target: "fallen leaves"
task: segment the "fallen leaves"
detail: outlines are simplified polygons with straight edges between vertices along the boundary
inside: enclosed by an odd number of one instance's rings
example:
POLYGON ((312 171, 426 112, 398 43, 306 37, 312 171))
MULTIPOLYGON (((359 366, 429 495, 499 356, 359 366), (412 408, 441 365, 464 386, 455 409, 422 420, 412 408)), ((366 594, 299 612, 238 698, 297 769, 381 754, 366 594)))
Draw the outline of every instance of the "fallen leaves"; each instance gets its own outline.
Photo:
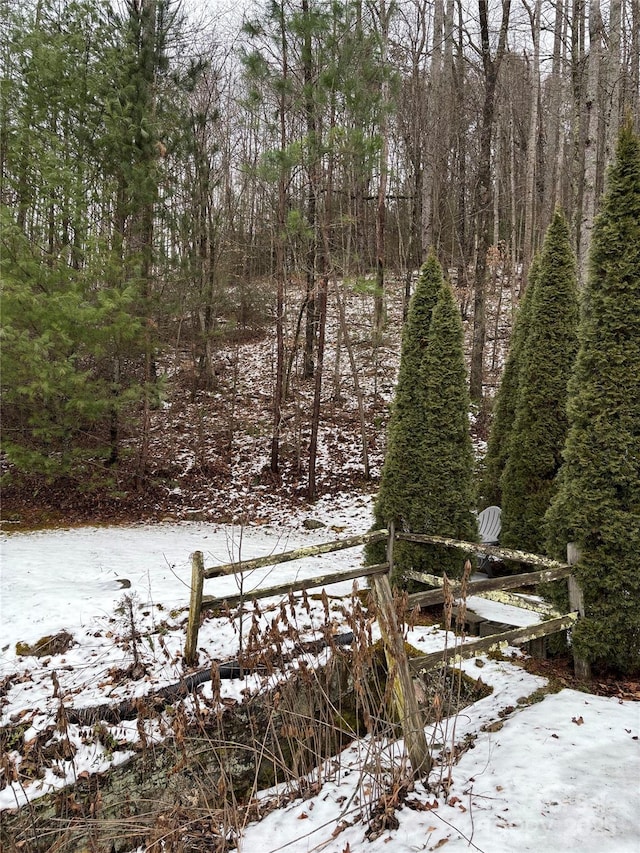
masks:
MULTIPOLYGON (((331 838, 335 838, 340 834, 352 824, 344 820, 340 820, 331 834, 331 838)), ((349 844, 348 841, 343 853, 349 853, 349 844)))
MULTIPOLYGON (((553 680, 558 686, 574 688, 578 685, 578 681, 575 677, 573 669, 573 661, 569 655, 564 655, 545 660, 530 658, 524 660, 523 665, 528 672, 553 680)), ((625 681, 620 680, 613 675, 607 677, 600 674, 597 680, 592 681, 589 685, 589 691, 596 695, 617 698, 621 701, 640 701, 640 682, 636 679, 625 681)))
POLYGON ((433 799, 433 802, 424 802, 415 798, 405 800, 405 805, 409 808, 415 811, 432 811, 438 809, 439 805, 438 800, 433 799))

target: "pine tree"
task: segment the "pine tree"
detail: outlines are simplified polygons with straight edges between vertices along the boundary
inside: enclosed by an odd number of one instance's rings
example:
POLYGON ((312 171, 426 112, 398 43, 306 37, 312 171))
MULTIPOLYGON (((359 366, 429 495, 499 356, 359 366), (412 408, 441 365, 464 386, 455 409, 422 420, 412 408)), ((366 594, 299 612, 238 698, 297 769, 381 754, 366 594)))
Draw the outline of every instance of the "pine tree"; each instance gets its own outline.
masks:
POLYGON ((167 129, 166 98, 160 98, 166 32, 173 23, 168 0, 131 0, 126 18, 108 14, 100 0, 63 4, 45 0, 12 16, 8 23, 12 51, 10 101, 2 94, 0 109, 10 128, 2 130, 2 199, 13 202, 1 208, 0 272, 3 286, 3 346, 2 351, 3 447, 14 466, 29 473, 82 475, 101 468, 85 461, 116 463, 119 451, 119 423, 129 426, 135 413, 132 404, 146 394, 142 374, 150 359, 152 253, 154 208, 160 172, 158 144, 167 129), (150 32, 152 22, 157 23, 157 39, 150 32))
MULTIPOLYGON (((394 522, 396 529, 467 537, 474 535, 473 517, 470 512, 472 455, 468 424, 468 402, 462 344, 462 324, 451 290, 444 282, 440 265, 432 253, 422 267, 416 289, 412 298, 403 337, 398 382, 389 425, 387 450, 375 510, 375 530, 394 522)), ((433 549, 399 541, 395 548, 393 581, 399 586, 404 584, 403 573, 410 568, 437 571, 453 568, 449 558, 443 562, 441 553, 435 560, 433 549)), ((378 544, 367 549, 366 555, 368 563, 383 562, 385 546, 378 544)), ((455 569, 463 567, 459 556, 454 558, 455 569)))
POLYGON ((502 496, 502 524, 501 541, 503 545, 537 553, 544 551, 543 519, 554 494, 554 482, 562 460, 562 454, 568 426, 566 413, 567 385, 577 349, 578 300, 575 260, 571 247, 569 229, 561 211, 556 211, 546 234, 540 257, 536 284, 530 306, 529 327, 523 350, 514 423, 508 443, 508 456, 501 480, 502 496))
POLYGON ((532 302, 538 274, 539 259, 537 255, 533 260, 528 277, 528 284, 519 306, 515 320, 509 349, 499 389, 496 396, 479 492, 479 508, 493 505, 502 506, 502 490, 500 482, 508 457, 509 439, 514 425, 523 353, 529 329, 530 306, 532 302))
POLYGON ((83 475, 100 467, 85 461, 107 459, 110 411, 122 412, 134 396, 125 382, 117 395, 103 370, 107 353, 118 347, 124 358, 131 355, 141 327, 133 315, 133 298, 126 288, 115 294, 105 284, 108 261, 107 239, 97 232, 104 226, 99 214, 108 203, 104 183, 99 183, 104 107, 99 96, 116 64, 108 61, 108 44, 118 36, 99 4, 89 0, 63 7, 48 0, 22 12, 22 18, 12 21, 11 40, 15 62, 11 68, 12 103, 3 112, 10 124, 3 153, 3 190, 16 203, 0 209, 0 273, 3 289, 3 330, 1 382, 3 405, 2 448, 17 469, 53 477, 59 474, 83 475))
POLYGON ((640 671, 640 573, 637 566, 640 549, 640 141, 629 120, 620 133, 615 160, 608 173, 606 189, 593 230, 589 272, 581 307, 578 354, 569 387, 569 429, 557 495, 547 514, 549 551, 561 559, 565 556, 567 542, 574 542, 582 555, 575 571, 584 592, 586 615, 572 633, 572 642, 580 656, 596 666, 617 668, 623 671, 640 671))
POLYGON ((3 340, 0 371, 3 406, 2 449, 17 470, 52 477, 71 474, 89 479, 96 460, 109 458, 108 423, 114 405, 121 412, 137 395, 129 389, 114 398, 112 386, 97 368, 105 352, 117 344, 121 349, 139 337, 140 328, 131 314, 134 294, 100 291, 92 301, 87 298, 92 269, 77 272, 62 262, 53 263, 31 245, 19 227, 4 216, 0 222, 2 234, 0 271, 3 285, 3 340))

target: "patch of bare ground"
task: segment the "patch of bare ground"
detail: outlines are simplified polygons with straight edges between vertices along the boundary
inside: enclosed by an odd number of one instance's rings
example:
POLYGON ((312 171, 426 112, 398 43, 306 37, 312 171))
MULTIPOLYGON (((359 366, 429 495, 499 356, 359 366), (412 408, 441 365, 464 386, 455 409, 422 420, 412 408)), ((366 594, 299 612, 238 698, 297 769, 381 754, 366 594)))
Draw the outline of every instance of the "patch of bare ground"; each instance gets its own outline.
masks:
POLYGON ((617 698, 621 701, 640 701, 640 678, 634 678, 625 679, 619 673, 607 672, 600 672, 595 674, 593 680, 586 683, 575 677, 572 657, 566 654, 560 654, 544 659, 531 657, 523 659, 522 665, 528 672, 548 679, 550 683, 558 689, 567 688, 578 690, 601 696, 617 698))

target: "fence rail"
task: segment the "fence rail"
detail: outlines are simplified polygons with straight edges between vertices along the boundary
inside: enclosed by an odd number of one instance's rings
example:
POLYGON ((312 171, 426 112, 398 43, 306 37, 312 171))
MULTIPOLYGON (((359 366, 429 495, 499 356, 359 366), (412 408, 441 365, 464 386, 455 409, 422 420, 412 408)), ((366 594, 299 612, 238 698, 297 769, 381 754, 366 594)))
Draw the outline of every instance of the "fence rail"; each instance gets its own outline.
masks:
POLYGON ((389 539, 389 532, 385 529, 378 531, 359 535, 244 561, 239 561, 208 568, 204 567, 202 552, 196 551, 192 556, 192 576, 189 615, 185 648, 185 662, 189 667, 197 662, 197 641, 200 618, 203 609, 225 604, 232 607, 242 601, 265 598, 272 595, 287 594, 302 590, 372 575, 389 573, 390 567, 387 562, 377 566, 361 567, 356 570, 320 576, 309 577, 293 583, 287 583, 274 587, 229 596, 215 597, 204 597, 203 592, 204 579, 233 575, 241 575, 256 569, 347 549, 372 542, 379 542, 389 539))
MULTIPOLYGON (((411 675, 453 659, 464 659, 502 645, 523 643, 571 628, 584 613, 582 593, 571 568, 580 558, 573 545, 568 545, 568 563, 562 563, 548 558, 519 551, 432 535, 396 532, 392 525, 389 530, 381 530, 258 558, 205 568, 201 551, 192 554, 192 584, 184 662, 190 666, 197 662, 197 639, 202 610, 225 604, 232 607, 245 601, 290 593, 370 576, 390 675, 393 680, 395 705, 402 727, 411 764, 415 774, 427 774, 431 767, 431 761, 411 675), (413 659, 409 662, 397 616, 389 577, 393 567, 393 545, 398 540, 458 549, 468 554, 489 555, 537 567, 535 571, 505 577, 469 582, 466 588, 466 595, 477 595, 567 579, 571 612, 524 628, 516 628, 413 659), (294 582, 218 597, 203 595, 204 579, 243 574, 256 569, 329 553, 384 540, 387 544, 387 562, 372 566, 362 566, 353 570, 306 577, 294 582)), ((439 587, 408 595, 409 607, 443 604, 445 597, 442 579, 419 572, 409 572, 411 578, 426 585, 439 587)), ((584 680, 590 677, 588 662, 574 658, 576 674, 584 680)), ((449 591, 455 597, 461 596, 461 585, 453 583, 449 591)))
POLYGON ((233 562, 210 568, 204 569, 203 578, 211 578, 233 574, 244 573, 260 568, 305 558, 347 549, 368 543, 382 541, 388 539, 388 531, 384 529, 365 534, 361 534, 312 546, 305 547, 278 554, 277 553, 244 561, 233 562))
POLYGON ((202 600, 201 609, 213 608, 222 604, 232 607, 237 605, 246 600, 257 600, 277 595, 287 595, 291 593, 317 587, 325 586, 345 581, 382 574, 387 574, 389 570, 389 563, 385 563, 363 567, 354 570, 338 572, 331 574, 307 578, 294 583, 288 582, 279 585, 223 597, 213 596, 203 596, 202 600))
MULTIPOLYGON (((500 590, 506 590, 524 587, 566 579, 571 575, 572 569, 568 564, 558 568, 524 573, 498 578, 475 581, 471 581, 466 585, 467 596, 500 590)), ((443 603, 445 595, 443 588, 439 588, 409 595, 408 600, 410 606, 430 606, 443 603)), ((418 572, 409 572, 406 576, 417 581, 435 586, 432 580, 436 579, 418 572)), ((461 592, 460 584, 453 583, 450 588, 454 597, 458 597, 461 592)))

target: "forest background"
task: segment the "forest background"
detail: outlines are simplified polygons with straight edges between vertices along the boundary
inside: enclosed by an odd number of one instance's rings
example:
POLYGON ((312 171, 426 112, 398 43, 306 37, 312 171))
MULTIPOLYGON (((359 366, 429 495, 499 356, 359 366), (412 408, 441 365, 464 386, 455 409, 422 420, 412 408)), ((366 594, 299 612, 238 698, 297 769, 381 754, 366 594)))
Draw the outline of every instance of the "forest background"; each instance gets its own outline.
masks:
POLYGON ((640 124, 640 0, 474 3, 412 0, 365 2, 275 2, 229 13, 184 9, 171 0, 128 0, 123 3, 1 0, 0 170, 2 297, 2 458, 4 514, 24 521, 30 512, 129 517, 177 508, 181 490, 203 482, 227 495, 220 510, 234 511, 228 488, 234 439, 243 429, 255 432, 252 484, 312 500, 321 491, 376 477, 376 454, 388 413, 389 317, 402 323, 417 268, 432 246, 456 293, 465 326, 477 434, 482 437, 516 305, 526 289, 530 265, 558 205, 568 217, 581 283, 585 283, 591 228, 624 114, 640 124), (334 473, 317 472, 319 448, 339 410, 341 428, 361 445, 356 470, 339 470, 340 430, 326 458, 334 473), (260 352, 260 379, 247 405, 254 417, 244 419, 239 395, 247 363, 239 356, 244 343, 266 342, 260 352), (168 435, 167 409, 190 448, 185 466, 168 435), (341 351, 350 369, 347 385, 338 380, 341 351), (327 345, 335 352, 331 377, 324 364, 327 345))

